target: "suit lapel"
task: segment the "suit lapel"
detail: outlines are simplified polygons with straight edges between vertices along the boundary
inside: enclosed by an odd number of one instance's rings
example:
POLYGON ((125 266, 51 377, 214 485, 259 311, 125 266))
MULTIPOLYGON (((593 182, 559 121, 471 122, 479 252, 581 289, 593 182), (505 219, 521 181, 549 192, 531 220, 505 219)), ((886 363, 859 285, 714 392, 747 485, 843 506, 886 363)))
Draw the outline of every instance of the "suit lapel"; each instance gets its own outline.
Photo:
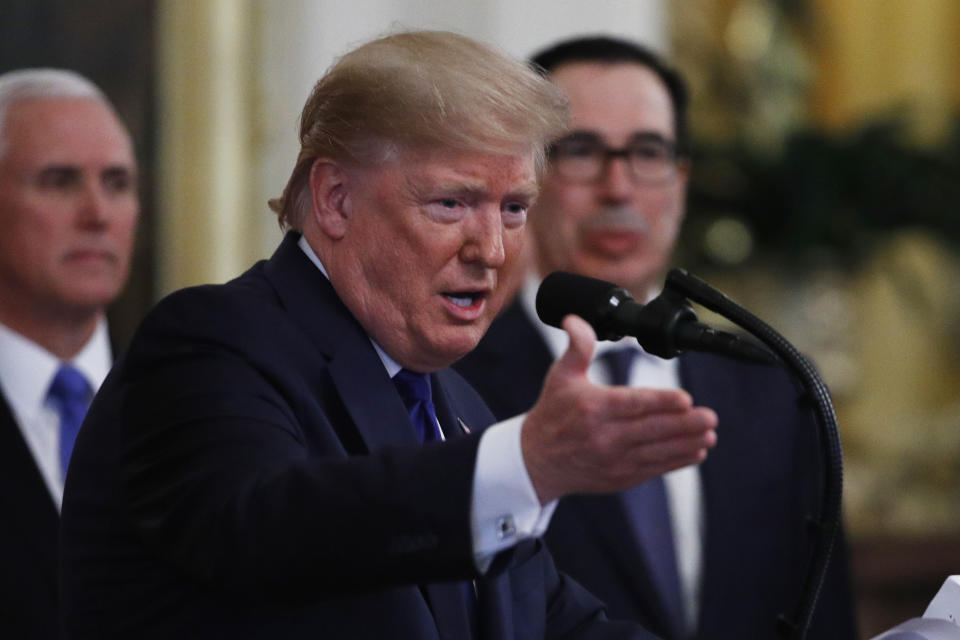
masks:
POLYGON ((469 621, 464 608, 463 593, 464 583, 433 583, 422 586, 422 590, 433 615, 441 640, 469 640, 472 636, 469 621))
POLYGON ((51 586, 51 594, 56 592, 56 558, 58 542, 59 515, 49 491, 4 397, 0 393, 0 459, 6 481, 11 484, 7 491, 0 492, 0 511, 4 514, 5 526, 17 531, 23 547, 3 551, 16 555, 25 552, 33 559, 20 558, 16 562, 33 565, 35 572, 42 574, 51 586))
MULTIPOLYGON (((436 620, 438 630, 442 639, 459 640, 466 640, 472 637, 469 620, 464 609, 464 590, 466 583, 437 583, 424 586, 423 591, 436 620)), ((431 374, 431 382, 435 412, 445 438, 449 440, 456 439, 469 434, 471 429, 460 412, 455 409, 451 397, 442 383, 439 374, 431 374)))
POLYGON ((491 579, 485 579, 478 582, 478 616, 481 621, 480 637, 484 640, 502 640, 516 637, 513 621, 513 608, 512 591, 510 587, 508 574, 503 573, 491 579))
POLYGON ((437 418, 443 431, 445 439, 453 439, 468 435, 486 425, 472 425, 468 423, 468 418, 460 411, 456 409, 449 394, 443 384, 439 374, 433 373, 431 379, 434 406, 437 418))
POLYGON ((369 450, 390 446, 416 446, 418 442, 404 406, 366 332, 338 297, 328 279, 322 274, 297 245, 299 235, 291 232, 287 234, 280 246, 265 266, 265 273, 291 316, 318 351, 318 356, 328 359, 328 371, 346 409, 369 450), (397 428, 407 424, 410 428, 397 428))
POLYGON ((345 350, 331 359, 329 369, 333 382, 348 412, 369 450, 390 446, 415 447, 419 445, 414 429, 404 405, 373 347, 367 342, 368 350, 360 353, 345 350))

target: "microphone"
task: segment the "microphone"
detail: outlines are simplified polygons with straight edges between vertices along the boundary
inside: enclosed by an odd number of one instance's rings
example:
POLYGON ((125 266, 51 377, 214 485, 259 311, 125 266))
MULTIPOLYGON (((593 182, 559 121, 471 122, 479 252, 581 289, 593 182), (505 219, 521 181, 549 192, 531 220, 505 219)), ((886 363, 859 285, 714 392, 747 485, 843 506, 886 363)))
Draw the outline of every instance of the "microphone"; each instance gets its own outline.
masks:
POLYGON ((779 360, 765 348, 731 333, 717 330, 699 322, 692 306, 683 296, 669 289, 646 305, 638 304, 628 292, 614 284, 601 280, 565 272, 557 271, 546 277, 538 289, 536 300, 537 315, 544 323, 559 328, 564 317, 569 314, 578 315, 589 323, 600 340, 617 340, 626 335, 635 337, 646 352, 664 358, 674 358, 685 350, 710 352, 752 362, 775 365, 779 360))

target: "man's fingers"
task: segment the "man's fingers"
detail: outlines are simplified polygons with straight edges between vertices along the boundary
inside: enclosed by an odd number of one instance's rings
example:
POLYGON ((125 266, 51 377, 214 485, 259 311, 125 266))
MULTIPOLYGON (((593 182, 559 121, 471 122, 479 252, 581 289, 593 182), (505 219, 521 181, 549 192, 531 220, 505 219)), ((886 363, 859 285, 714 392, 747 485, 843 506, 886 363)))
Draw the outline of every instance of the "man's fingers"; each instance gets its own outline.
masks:
POLYGON ((717 443, 716 432, 710 431, 704 434, 683 438, 678 438, 645 445, 632 450, 622 458, 624 466, 621 470, 629 479, 627 485, 637 483, 638 478, 642 481, 684 467, 702 462, 707 456, 708 451, 717 443))
POLYGON ((562 326, 569 336, 569 344, 567 350, 557 361, 560 368, 573 373, 585 374, 591 362, 596 343, 596 336, 592 327, 583 319, 574 315, 568 315, 563 319, 562 326))
POLYGON ((638 466, 647 467, 660 464, 669 465, 678 460, 685 460, 701 451, 705 451, 713 447, 717 441, 717 433, 711 430, 699 434, 672 438, 665 440, 643 444, 632 449, 629 458, 632 463, 638 466))
POLYGON ((648 479, 661 476, 667 473, 693 465, 702 463, 707 457, 707 449, 699 449, 694 453, 674 458, 664 462, 646 466, 645 471, 648 479))
POLYGON ((606 410, 604 414, 613 419, 636 419, 651 414, 666 412, 681 412, 690 409, 693 405, 692 399, 689 393, 683 390, 669 390, 642 388, 618 387, 606 387, 601 391, 604 395, 601 401, 606 410))
POLYGON ((698 436, 716 429, 718 422, 717 416, 713 410, 703 407, 697 407, 681 413, 659 413, 649 415, 637 420, 620 420, 621 436, 625 446, 645 446, 651 443, 692 436, 698 436))

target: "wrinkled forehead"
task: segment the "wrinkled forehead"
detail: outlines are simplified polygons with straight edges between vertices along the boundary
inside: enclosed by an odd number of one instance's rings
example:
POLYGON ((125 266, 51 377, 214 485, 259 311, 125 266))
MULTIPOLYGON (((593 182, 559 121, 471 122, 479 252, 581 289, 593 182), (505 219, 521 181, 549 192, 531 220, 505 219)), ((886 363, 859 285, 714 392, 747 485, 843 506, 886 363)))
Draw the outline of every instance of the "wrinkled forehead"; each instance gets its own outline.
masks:
POLYGON ((421 146, 393 146, 375 163, 364 163, 356 167, 372 178, 385 173, 402 173, 406 181, 441 182, 459 182, 476 185, 493 184, 503 187, 531 185, 535 190, 537 180, 536 151, 528 146, 503 149, 462 149, 450 147, 425 145, 421 146))

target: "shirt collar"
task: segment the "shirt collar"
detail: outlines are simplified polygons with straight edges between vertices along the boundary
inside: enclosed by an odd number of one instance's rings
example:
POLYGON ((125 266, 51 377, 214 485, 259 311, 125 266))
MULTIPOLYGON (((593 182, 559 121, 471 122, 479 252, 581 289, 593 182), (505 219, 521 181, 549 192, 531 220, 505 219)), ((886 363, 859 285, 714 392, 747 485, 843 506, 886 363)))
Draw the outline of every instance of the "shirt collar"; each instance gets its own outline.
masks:
MULTIPOLYGON (((15 415, 30 421, 37 416, 43 407, 49 387, 61 363, 57 357, 42 347, 0 323, 0 386, 15 415)), ((79 370, 94 391, 99 388, 113 364, 106 319, 100 319, 91 337, 76 356, 68 362, 79 370)))

